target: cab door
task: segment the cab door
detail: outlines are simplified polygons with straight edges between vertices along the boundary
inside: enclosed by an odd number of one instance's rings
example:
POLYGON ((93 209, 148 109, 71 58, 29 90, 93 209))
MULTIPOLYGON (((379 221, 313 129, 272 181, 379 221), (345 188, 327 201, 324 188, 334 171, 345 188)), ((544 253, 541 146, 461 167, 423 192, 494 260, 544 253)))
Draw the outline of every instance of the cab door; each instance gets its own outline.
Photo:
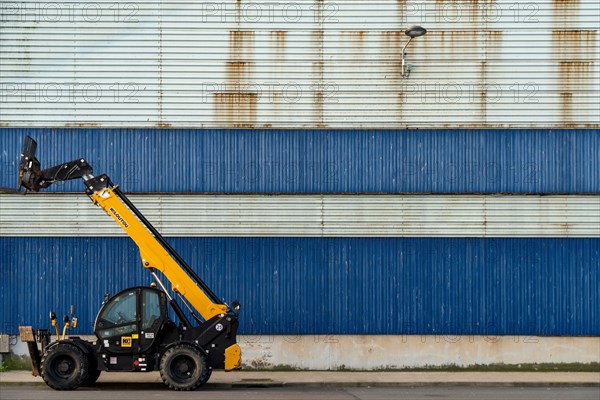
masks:
POLYGON ((165 323, 168 319, 167 313, 166 298, 165 293, 153 288, 143 288, 140 295, 139 314, 141 317, 141 325, 139 333, 139 350, 140 354, 146 354, 152 347, 156 343, 160 340, 161 331, 165 323))

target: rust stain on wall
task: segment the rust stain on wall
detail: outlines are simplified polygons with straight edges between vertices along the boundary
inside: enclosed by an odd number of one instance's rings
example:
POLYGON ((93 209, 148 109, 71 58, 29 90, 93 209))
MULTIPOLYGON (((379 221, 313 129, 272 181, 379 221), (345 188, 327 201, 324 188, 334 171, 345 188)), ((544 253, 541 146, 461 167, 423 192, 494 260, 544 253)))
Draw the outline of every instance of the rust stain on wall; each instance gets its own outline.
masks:
POLYGON ((481 123, 487 123, 487 100, 488 96, 487 89, 487 61, 480 61, 480 68, 481 82, 479 94, 480 109, 481 123))
POLYGON ((313 94, 314 107, 315 117, 317 120, 316 126, 319 127, 323 127, 326 125, 322 122, 323 120, 323 111, 324 99, 324 95, 323 91, 319 90, 315 90, 313 94))
POLYGON ((449 43, 450 51, 457 53, 459 57, 463 58, 469 54, 465 55, 464 53, 479 51, 479 46, 480 36, 479 32, 475 32, 466 30, 468 31, 452 31, 446 32, 450 35, 444 35, 444 40, 448 39, 449 43), (445 36, 451 36, 448 38, 445 36))
POLYGON ((404 84, 402 76, 402 48, 408 39, 403 31, 385 31, 381 33, 382 53, 382 58, 381 63, 386 66, 384 73, 384 79, 386 84, 391 90, 396 92, 396 117, 400 123, 404 117, 404 107, 406 100, 404 89, 404 84))
POLYGON ((565 77, 568 81, 574 76, 581 76, 585 74, 590 73, 594 63, 593 61, 559 61, 559 71, 560 75, 565 77))
POLYGON ((362 44, 364 40, 364 37, 366 33, 365 31, 342 31, 339 33, 343 36, 347 36, 351 40, 358 43, 362 44))
POLYGON ((226 80, 224 91, 214 92, 213 97, 215 120, 220 125, 242 128, 250 128, 256 124, 258 94, 255 89, 250 90, 256 87, 252 81, 254 65, 254 45, 255 31, 241 31, 237 30, 229 32, 229 60, 225 62, 226 80))
POLYGON ((450 70, 445 73, 449 80, 455 78, 452 74, 454 71, 463 73, 454 67, 454 63, 459 63, 463 64, 466 60, 479 59, 479 61, 486 61, 485 48, 482 53, 483 42, 488 38, 482 37, 480 32, 460 30, 448 30, 450 31, 429 32, 425 37, 416 39, 420 42, 427 38, 431 41, 432 50, 438 52, 440 58, 445 60, 450 70))
POLYGON ((249 79, 250 81, 251 70, 254 64, 253 62, 243 61, 226 61, 226 71, 228 87, 231 86, 231 89, 238 87, 247 86, 250 84, 249 79))
MULTIPOLYGON (((313 109, 315 125, 319 127, 325 127, 324 118, 324 96, 323 92, 324 88, 324 58, 323 53, 324 31, 320 29, 313 32, 312 33, 313 42, 316 49, 316 55, 315 53, 316 61, 312 62, 314 72, 313 95, 313 109)), ((320 4, 319 0, 316 2, 320 4)))
POLYGON ((280 31, 271 31, 270 34, 271 38, 275 43, 275 47, 278 49, 284 49, 286 45, 286 39, 287 31, 283 31, 279 30, 280 31))
POLYGON ((594 60, 596 51, 596 42, 597 30, 554 30, 552 33, 552 38, 558 61, 569 60, 594 60))
POLYGON ((254 49, 255 33, 254 31, 241 31, 238 30, 234 31, 229 31, 229 46, 230 52, 229 56, 232 61, 246 59, 253 56, 254 49))
MULTIPOLYGON (((597 49, 596 44, 597 30, 552 30, 552 41, 555 52, 558 78, 557 83, 557 90, 560 102, 561 124, 571 125, 580 122, 581 118, 588 115, 590 107, 595 107, 588 102, 596 100, 589 98, 586 94, 594 89, 595 54, 597 49)), ((555 2, 555 6, 559 7, 568 4, 572 6, 573 2, 567 1, 559 4, 555 2)))
POLYGON ((573 122, 573 93, 569 92, 562 92, 558 95, 560 95, 561 101, 561 105, 563 121, 569 124, 573 122))
POLYGON ((397 95, 396 104, 397 104, 398 116, 402 119, 404 111, 404 107, 406 100, 406 95, 404 91, 400 91, 397 95))
POLYGON ((314 58, 317 60, 312 63, 313 69, 313 116, 314 124, 319 127, 324 127, 324 95, 323 91, 325 86, 324 77, 324 25, 325 21, 324 14, 324 0, 314 0, 313 8, 315 27, 311 34, 314 58))
POLYGON ((407 15, 407 0, 396 0, 396 18, 398 26, 398 29, 406 29, 407 15))
POLYGON ((64 127, 71 128, 93 128, 100 127, 100 124, 96 122, 80 122, 78 123, 66 123, 65 122, 64 127))
POLYGON ((354 56, 355 60, 362 58, 362 54, 364 47, 364 43, 366 32, 364 31, 340 31, 340 46, 347 52, 354 56))
POLYGON ((228 126, 239 128, 252 128, 256 122, 257 102, 258 95, 254 92, 236 92, 230 93, 218 92, 214 94, 214 105, 216 114, 219 122, 224 123, 228 126))
POLYGON ((408 38, 404 34, 402 31, 385 31, 381 33, 382 37, 383 51, 382 50, 383 61, 386 65, 391 63, 391 69, 388 71, 393 75, 389 76, 385 78, 401 78, 402 70, 401 66, 402 58, 401 50, 408 38))
MULTIPOLYGON (((481 26, 476 30, 456 30, 440 31, 437 36, 432 34, 432 50, 439 48, 439 58, 445 61, 447 69, 444 73, 444 79, 450 86, 454 83, 460 84, 469 76, 478 79, 468 83, 473 89, 466 89, 467 95, 457 95, 456 103, 462 104, 476 120, 472 123, 484 125, 489 124, 488 115, 489 103, 496 101, 495 89, 491 90, 491 84, 495 87, 497 83, 489 81, 490 70, 501 52, 503 37, 503 30, 481 30, 481 26)), ((435 96, 442 98, 455 95, 451 93, 439 93, 435 96)), ((455 102, 452 97, 448 100, 455 102)))
POLYGON ((405 32, 398 30, 400 31, 385 31, 381 32, 381 35, 385 38, 383 39, 389 42, 393 42, 392 41, 397 43, 400 39, 400 38, 404 38, 408 39, 404 33, 405 32))
POLYGON ((559 75, 565 86, 568 86, 573 89, 586 90, 586 81, 591 75, 593 71, 594 63, 593 61, 559 61, 559 75))
POLYGON ((498 42, 502 40, 502 37, 503 31, 499 30, 488 30, 484 32, 487 36, 489 41, 492 42, 498 42))
POLYGON ((238 25, 238 29, 241 22, 242 12, 242 0, 235 0, 236 14, 236 24, 238 25))
POLYGON ((580 6, 580 0, 553 0, 553 23, 555 28, 567 29, 576 25, 579 14, 580 6))
POLYGON ((276 66, 279 67, 283 66, 285 58, 286 45, 287 35, 287 31, 270 31, 270 37, 271 41, 274 45, 275 52, 275 59, 274 61, 276 66))
POLYGON ((483 32, 482 40, 483 40, 482 46, 478 46, 483 49, 482 53, 480 55, 480 74, 481 78, 480 87, 480 113, 481 123, 488 124, 488 113, 487 115, 488 104, 491 100, 488 91, 488 72, 490 61, 495 59, 495 56, 493 52, 498 51, 501 47, 502 35, 502 31, 494 30, 488 30, 483 32), (488 55, 491 51, 493 56, 488 55))

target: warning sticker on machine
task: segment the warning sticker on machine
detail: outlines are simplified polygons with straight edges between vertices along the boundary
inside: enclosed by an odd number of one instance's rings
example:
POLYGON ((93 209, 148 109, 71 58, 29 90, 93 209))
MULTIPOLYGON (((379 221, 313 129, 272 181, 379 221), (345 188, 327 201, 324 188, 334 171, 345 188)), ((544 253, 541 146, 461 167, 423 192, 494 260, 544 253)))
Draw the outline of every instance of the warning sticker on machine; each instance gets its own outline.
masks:
POLYGON ((153 339, 154 337, 154 333, 152 332, 149 332, 145 333, 145 338, 148 339, 153 339))
POLYGON ((128 336, 125 336, 121 337, 121 347, 132 347, 132 337, 128 336))

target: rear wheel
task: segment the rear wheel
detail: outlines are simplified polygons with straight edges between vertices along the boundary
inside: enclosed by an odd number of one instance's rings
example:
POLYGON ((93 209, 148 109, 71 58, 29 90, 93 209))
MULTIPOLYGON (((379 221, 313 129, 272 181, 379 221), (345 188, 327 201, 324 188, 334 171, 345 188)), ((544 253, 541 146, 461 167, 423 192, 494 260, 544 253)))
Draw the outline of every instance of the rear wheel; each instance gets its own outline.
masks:
POLYGON ((207 382, 211 371, 208 367, 208 363, 204 354, 197 348, 187 344, 180 344, 167 350, 162 357, 160 363, 160 373, 164 383, 172 389, 177 390, 194 390, 199 386, 207 382))
POLYGON ((74 345, 66 343, 61 343, 50 348, 44 355, 41 361, 41 375, 47 385, 56 390, 73 390, 82 385, 89 375, 89 363, 87 355, 80 349, 74 345))
POLYGON ((197 386, 201 386, 205 384, 210 378, 212 374, 213 369, 209 367, 206 375, 205 375, 201 381, 199 381, 199 385, 197 386))

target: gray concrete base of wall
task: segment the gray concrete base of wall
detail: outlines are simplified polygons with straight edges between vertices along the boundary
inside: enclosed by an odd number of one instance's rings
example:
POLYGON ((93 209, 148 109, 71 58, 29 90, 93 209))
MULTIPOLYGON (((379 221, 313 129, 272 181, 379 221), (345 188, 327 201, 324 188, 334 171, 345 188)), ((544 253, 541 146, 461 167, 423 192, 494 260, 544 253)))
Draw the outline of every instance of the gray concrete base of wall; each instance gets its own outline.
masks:
POLYGON ((284 366, 302 369, 332 370, 345 369, 373 370, 380 369, 399 369, 421 367, 455 365, 459 366, 499 364, 550 363, 591 363, 600 361, 600 337, 549 337, 527 336, 443 336, 421 335, 317 335, 313 336, 245 336, 240 339, 246 365, 257 369, 284 366))
MULTIPOLYGON (((238 340, 243 352, 244 367, 256 369, 293 369, 316 370, 368 370, 399 369, 425 367, 485 365, 496 364, 583 363, 600 363, 600 337, 567 337, 511 336, 385 335, 239 335, 238 340)), ((27 347, 19 341, 10 350, 16 354, 26 354, 27 347)))

